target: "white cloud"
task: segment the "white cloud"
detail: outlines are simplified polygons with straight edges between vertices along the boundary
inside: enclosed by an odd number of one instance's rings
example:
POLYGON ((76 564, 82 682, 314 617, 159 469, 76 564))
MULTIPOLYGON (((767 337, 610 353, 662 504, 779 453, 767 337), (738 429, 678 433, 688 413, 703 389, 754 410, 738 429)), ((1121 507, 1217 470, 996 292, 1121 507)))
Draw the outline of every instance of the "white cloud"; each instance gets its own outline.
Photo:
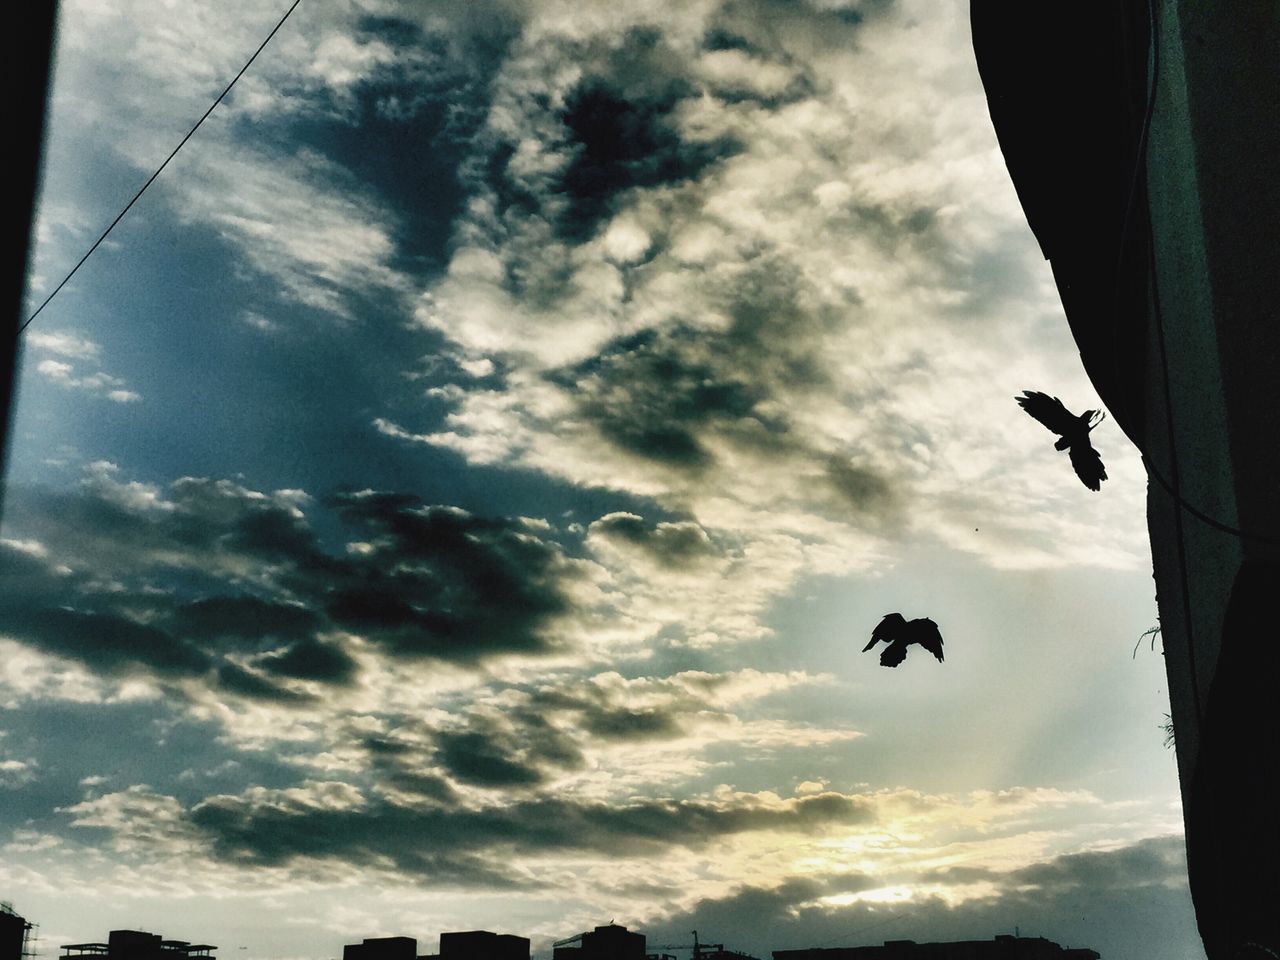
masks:
POLYGON ((0 789, 17 789, 35 781, 38 777, 37 770, 39 765, 37 761, 33 759, 22 760, 12 759, 0 759, 0 789))
MULTIPOLYGON (((952 39, 963 27, 960 6, 922 12, 907 4, 863 23, 856 46, 803 25, 779 30, 780 72, 808 68, 809 90, 779 105, 692 95, 672 111, 673 122, 690 143, 731 135, 742 147, 689 181, 634 191, 618 198, 618 211, 594 240, 565 244, 548 225, 562 201, 548 191, 572 157, 554 113, 583 74, 629 83, 614 60, 621 25, 647 16, 633 9, 566 22, 558 5, 535 6, 524 39, 499 75, 486 135, 520 143, 507 174, 547 205, 539 216, 497 211, 495 196, 479 185, 447 275, 420 301, 418 321, 447 335, 466 356, 503 358, 504 388, 465 392, 441 429, 422 433, 409 424, 378 421, 384 433, 456 450, 476 464, 517 464, 578 484, 628 490, 688 513, 714 534, 747 541, 777 569, 776 588, 785 591, 792 537, 809 543, 794 571, 851 572, 882 561, 888 550, 881 508, 861 513, 842 500, 834 464, 852 465, 850 484, 879 473, 901 501, 912 537, 939 540, 1000 567, 1135 566, 1145 560, 1138 473, 1117 438, 1109 497, 1091 500, 1011 400, 1026 384, 1068 382, 1078 396, 1088 396, 1046 269, 1026 231, 993 138, 970 54, 952 39), (751 442, 712 421, 690 427, 716 463, 696 475, 610 444, 581 403, 583 376, 557 384, 547 376, 598 353, 613 338, 688 324, 715 350, 729 348, 744 287, 776 299, 757 305, 766 338, 709 370, 720 376, 735 371, 765 391, 754 412, 789 423, 788 433, 751 442), (551 274, 565 278, 545 301, 509 290, 512 271, 534 290, 551 274), (1047 336, 1065 355, 1052 369, 1043 362, 1047 336), (791 378, 786 363, 808 364, 814 382, 791 378)), ((697 56, 679 26, 663 26, 662 68, 693 83, 747 71, 750 57, 735 50, 697 56)), ((703 25, 710 11, 702 6, 689 20, 703 25)))
POLYGON ((88 364, 95 366, 101 348, 96 342, 65 332, 33 331, 26 336, 27 347, 41 353, 49 353, 69 359, 44 358, 37 361, 35 368, 39 375, 65 389, 74 390, 105 398, 118 403, 132 403, 142 400, 141 394, 127 388, 126 381, 98 369, 81 373, 77 364, 88 364))
POLYGON ((97 356, 101 347, 93 341, 66 332, 42 330, 32 330, 24 335, 25 341, 29 347, 68 357, 79 359, 89 359, 97 356))

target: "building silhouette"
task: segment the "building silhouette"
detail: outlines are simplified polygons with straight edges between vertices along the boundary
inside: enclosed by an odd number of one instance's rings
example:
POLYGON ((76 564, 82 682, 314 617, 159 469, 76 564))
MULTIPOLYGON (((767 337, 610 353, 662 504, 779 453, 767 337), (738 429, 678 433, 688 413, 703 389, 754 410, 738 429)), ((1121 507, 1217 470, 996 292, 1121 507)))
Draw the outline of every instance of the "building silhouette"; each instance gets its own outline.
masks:
POLYGON ((530 942, 528 938, 507 934, 499 934, 482 931, 450 932, 440 934, 438 960, 530 960, 530 942))
POLYGON ((97 942, 63 945, 60 960, 151 960, 215 960, 212 950, 218 949, 213 945, 192 943, 187 941, 163 939, 160 935, 141 931, 123 930, 112 930, 106 943, 97 942))
POLYGON ((361 943, 344 945, 343 950, 343 960, 417 960, 417 940, 409 937, 384 937, 382 938, 366 938, 361 943))
POLYGON ((1067 948, 1041 937, 1033 938, 999 934, 993 940, 984 940, 920 943, 910 940, 891 940, 880 946, 799 949, 773 951, 773 960, 1100 960, 1100 955, 1091 949, 1067 948))
POLYGON ((29 946, 33 924, 17 914, 10 903, 0 901, 0 960, 21 960, 29 955, 29 946))
POLYGON ((646 960, 646 936, 633 932, 622 926, 610 923, 556 942, 553 946, 553 960, 646 960))
POLYGON ((439 940, 439 952, 435 954, 417 955, 417 939, 408 937, 367 938, 360 943, 343 946, 343 960, 530 960, 530 940, 524 937, 481 930, 441 933, 439 940))

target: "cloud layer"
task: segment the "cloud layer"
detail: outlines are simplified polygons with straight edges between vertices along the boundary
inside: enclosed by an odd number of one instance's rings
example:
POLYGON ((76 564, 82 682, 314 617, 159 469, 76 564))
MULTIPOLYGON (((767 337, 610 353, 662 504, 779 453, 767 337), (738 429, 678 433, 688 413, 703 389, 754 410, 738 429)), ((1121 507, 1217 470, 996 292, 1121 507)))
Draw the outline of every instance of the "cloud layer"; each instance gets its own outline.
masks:
MULTIPOLYGON (((1016 923, 1121 955, 1142 956, 1107 906, 1187 941, 1174 795, 1153 716, 1127 631, 1148 606, 1139 468, 1102 434, 1111 481, 1092 497, 1011 398, 1027 387, 1085 401, 1089 394, 1050 282, 1005 176, 969 53, 964 5, 905 0, 444 3, 315 0, 304 5, 121 228, 31 330, 21 423, 24 475, 7 490, 0 599, 0 844, 0 884, 79 906, 44 928, 73 942, 99 938, 122 902, 165 933, 222 942, 227 925, 268 956, 330 955, 339 938, 498 926, 545 941, 614 918, 675 942, 693 926, 755 953, 846 936, 889 920, 885 935, 987 937, 1016 923), (856 651, 888 605, 942 621, 949 661, 882 671, 856 651), (190 910, 190 930, 167 929, 175 898, 190 910)), ((33 291, 48 289, 256 45, 268 23, 241 3, 173 11, 150 0, 66 1, 33 291)))

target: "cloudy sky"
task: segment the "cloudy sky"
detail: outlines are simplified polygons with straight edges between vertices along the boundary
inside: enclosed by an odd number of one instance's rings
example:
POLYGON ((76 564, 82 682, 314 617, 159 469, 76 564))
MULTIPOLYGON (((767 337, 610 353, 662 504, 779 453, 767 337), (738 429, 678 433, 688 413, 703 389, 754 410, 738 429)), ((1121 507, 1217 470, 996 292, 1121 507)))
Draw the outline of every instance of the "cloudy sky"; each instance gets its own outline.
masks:
MULTIPOLYGON (((1096 403, 997 150, 969 47, 966 5, 948 0, 470 0, 305 0, 261 58, 106 243, 26 333, 4 526, 0 634, 0 895, 41 925, 41 956, 126 926, 220 945, 223 958, 326 958, 368 935, 410 935, 432 950, 441 931, 484 928, 550 941, 616 919, 660 942, 715 941, 763 957, 777 948, 1032 934, 1134 960, 1202 958, 1187 894, 1174 756, 1161 743, 1166 697, 1160 648, 1138 640, 1156 622, 1139 461, 1109 420, 1094 434, 1112 478, 1093 495, 1012 398, 1024 388, 1048 390, 1078 410, 1096 403), (947 639, 945 664, 917 651, 892 672, 859 651, 881 615, 934 618, 947 639)), ((284 10, 242 0, 64 0, 30 302, 40 302, 216 95, 284 10)))

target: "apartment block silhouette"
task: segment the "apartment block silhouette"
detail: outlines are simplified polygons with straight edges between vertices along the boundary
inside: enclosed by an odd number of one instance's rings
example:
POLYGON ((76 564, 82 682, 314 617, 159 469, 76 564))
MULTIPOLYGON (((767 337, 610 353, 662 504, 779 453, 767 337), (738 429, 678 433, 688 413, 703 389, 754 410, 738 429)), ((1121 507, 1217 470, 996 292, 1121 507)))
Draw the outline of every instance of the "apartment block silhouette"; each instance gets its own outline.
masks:
POLYGON ((911 940, 886 941, 883 945, 839 948, 820 948, 773 951, 773 960, 1100 960, 1100 955, 1091 949, 1067 948, 1041 937, 1032 938, 1008 935, 999 935, 990 940, 919 943, 911 940))
POLYGON ((530 960, 530 939, 522 937, 481 930, 442 933, 439 939, 439 952, 435 954, 417 955, 417 939, 406 937, 367 938, 359 944, 344 945, 343 960, 530 960))

